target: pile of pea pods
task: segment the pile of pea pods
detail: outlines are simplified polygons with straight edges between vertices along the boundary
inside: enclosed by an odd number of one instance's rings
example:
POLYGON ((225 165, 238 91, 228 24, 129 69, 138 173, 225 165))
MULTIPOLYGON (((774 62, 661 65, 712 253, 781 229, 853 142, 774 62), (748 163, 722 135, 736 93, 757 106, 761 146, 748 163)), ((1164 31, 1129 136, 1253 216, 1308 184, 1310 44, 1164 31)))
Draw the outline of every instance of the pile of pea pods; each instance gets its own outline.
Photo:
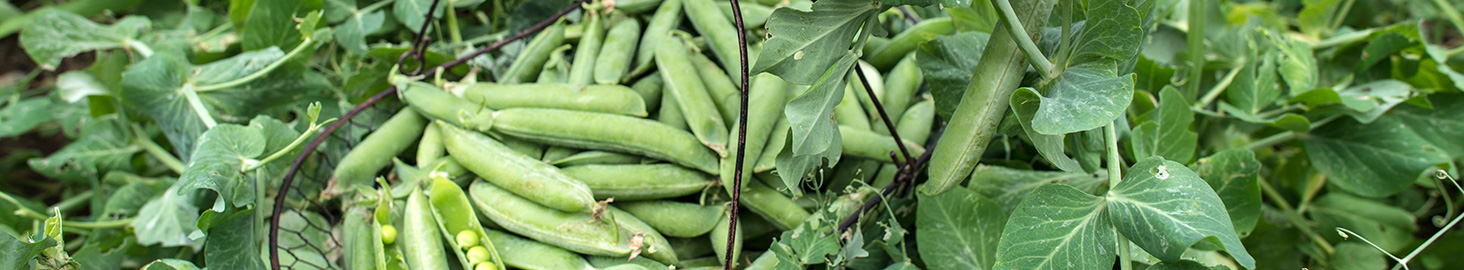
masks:
MULTIPOLYGON (((862 84, 851 82, 833 113, 839 126, 843 159, 821 176, 823 193, 788 189, 776 171, 777 156, 791 140, 786 104, 809 87, 791 84, 770 73, 751 74, 740 213, 736 239, 728 239, 730 190, 738 141, 739 95, 738 46, 727 0, 620 0, 612 7, 587 8, 576 23, 557 22, 534 36, 494 82, 429 83, 400 76, 391 78, 406 106, 357 144, 334 168, 330 191, 349 198, 341 231, 344 246, 343 265, 349 269, 721 269, 730 240, 738 269, 772 269, 779 262, 767 248, 782 231, 795 229, 818 210, 848 215, 876 191, 868 187, 839 197, 814 195, 840 192, 852 183, 878 188, 891 183, 897 173, 891 156, 900 150, 862 84)), ((919 92, 923 79, 912 52, 921 33, 950 33, 952 27, 949 18, 930 18, 890 38, 871 41, 860 64, 872 89, 912 155, 920 155, 934 121, 933 102, 919 92)), ((747 28, 761 28, 777 6, 808 7, 810 1, 741 1, 747 28)), ((750 61, 756 60, 760 41, 749 46, 750 61)))

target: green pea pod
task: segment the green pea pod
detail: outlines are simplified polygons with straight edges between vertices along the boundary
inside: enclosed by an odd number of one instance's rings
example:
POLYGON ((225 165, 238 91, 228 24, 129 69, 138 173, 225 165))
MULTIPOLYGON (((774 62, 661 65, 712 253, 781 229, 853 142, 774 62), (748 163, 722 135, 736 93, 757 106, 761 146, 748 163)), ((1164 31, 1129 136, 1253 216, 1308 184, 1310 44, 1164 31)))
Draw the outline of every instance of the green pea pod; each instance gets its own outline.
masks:
POLYGON ((651 70, 656 64, 653 60, 658 46, 671 30, 679 28, 683 17, 682 7, 684 0, 664 0, 649 21, 645 30, 641 37, 636 53, 635 64, 637 67, 624 78, 630 78, 651 70))
POLYGON ((689 57, 699 77, 705 86, 708 93, 716 105, 722 119, 727 123, 732 123, 739 117, 740 97, 740 90, 718 65, 702 54, 696 53, 691 53, 689 57))
POLYGON ((547 147, 547 146, 537 143, 528 141, 513 137, 500 134, 496 132, 488 132, 489 136, 502 143, 515 151, 531 158, 541 159, 547 147))
POLYGON ((588 212, 595 203, 589 188, 583 183, 561 173, 554 167, 516 152, 499 142, 482 134, 461 129, 440 123, 446 142, 447 149, 454 158, 461 161, 466 168, 481 177, 539 204, 562 211, 571 212, 588 212))
POLYGON ((686 238, 671 237, 667 240, 675 250, 679 256, 687 257, 691 258, 715 255, 712 245, 707 236, 703 235, 698 237, 686 238))
MULTIPOLYGON (((683 7, 695 30, 706 38, 706 43, 722 65, 723 69, 728 71, 726 77, 730 78, 735 77, 740 78, 740 54, 736 30, 729 19, 722 15, 714 0, 684 0, 683 7)), ((660 67, 663 71, 668 68, 664 66, 660 67)), ((735 84, 740 84, 740 81, 734 81, 735 84)))
POLYGON ((641 252, 640 256, 644 256, 653 260, 668 264, 674 264, 679 261, 677 254, 666 239, 661 233, 638 218, 631 214, 614 206, 607 206, 608 219, 612 222, 619 226, 623 233, 627 233, 632 235, 632 239, 638 235, 641 239, 641 252))
MULTIPOLYGON (((583 151, 563 158, 551 160, 549 163, 552 165, 563 168, 572 166, 598 164, 604 165, 609 164, 639 164, 642 158, 637 156, 629 155, 620 153, 601 151, 583 151)), ((591 186, 592 191, 595 190, 595 186, 591 186)))
MULTIPOLYGON (((728 250, 727 250, 729 241, 728 236, 730 229, 729 215, 724 214, 720 214, 721 218, 716 223, 715 227, 708 236, 717 258, 726 258, 728 250)), ((732 250, 734 262, 738 261, 744 237, 740 219, 736 228, 736 237, 730 241, 732 245, 732 250)))
MULTIPOLYGON (((946 128, 931 157, 928 169, 928 180, 918 190, 926 196, 934 196, 956 187, 972 173, 994 135, 1009 106, 1010 96, 1020 84, 1026 73, 1028 63, 1007 27, 997 27, 993 32, 970 81, 946 128)), ((1015 5, 1017 17, 1022 19, 1026 36, 1040 34, 1051 11, 1054 1, 1040 0, 1015 5)))
MULTIPOLYGON (((840 125, 839 130, 843 142, 842 149, 844 155, 859 157, 885 162, 892 162, 890 153, 895 153, 899 155, 903 158, 903 155, 891 136, 880 135, 871 131, 858 129, 840 125)), ((921 146, 912 142, 904 141, 905 146, 912 156, 918 156, 924 153, 924 148, 921 146)))
POLYGON ((662 102, 664 80, 660 77, 659 72, 655 72, 638 80, 630 88, 635 91, 642 97, 647 110, 651 111, 659 109, 662 102))
POLYGON ((416 160, 417 164, 430 164, 445 155, 445 150, 441 136, 440 130, 433 125, 427 125, 419 142, 418 141, 416 160))
POLYGON ((785 230, 794 228, 811 214, 791 199, 774 189, 769 187, 758 181, 744 181, 739 202, 753 212, 761 215, 780 229, 785 230))
POLYGON ((534 82, 543 83, 568 83, 568 78, 571 71, 571 63, 564 59, 565 53, 574 47, 569 44, 565 44, 552 50, 534 82))
POLYGON ((581 86, 569 84, 553 83, 518 84, 498 84, 478 83, 459 88, 464 99, 492 109, 525 108, 551 108, 620 114, 647 117, 645 102, 637 92, 629 87, 614 85, 603 85, 581 86))
MULTIPOLYGON (((749 91, 748 121, 743 168, 744 179, 750 179, 757 161, 766 146, 770 143, 768 139, 782 116, 783 106, 786 102, 786 82, 775 75, 768 73, 762 73, 752 78, 752 84, 749 91)), ((733 180, 736 159, 735 148, 722 158, 721 169, 719 176, 722 184, 730 194, 733 180)), ((734 124, 730 129, 729 138, 737 138, 739 134, 738 125, 734 124)))
POLYGON ((614 204, 619 208, 633 215, 664 235, 675 237, 693 237, 705 234, 716 226, 717 221, 725 212, 725 208, 720 205, 713 206, 682 202, 654 200, 656 201, 639 201, 619 203, 614 204))
POLYGON ((621 115, 553 109, 527 108, 514 108, 500 111, 496 113, 494 130, 500 133, 546 144, 588 149, 613 151, 643 155, 652 158, 664 160, 714 174, 717 168, 717 159, 714 153, 697 142, 691 134, 654 121, 621 115))
POLYGON ((438 234, 437 223, 433 216, 433 211, 428 200, 420 189, 413 189, 407 200, 403 221, 396 245, 400 246, 408 265, 410 269, 449 269, 441 238, 438 234))
POLYGON ((634 14, 647 12, 655 9, 662 4, 663 0, 616 0, 614 6, 614 10, 634 14))
POLYGON ((482 132, 488 131, 492 126, 493 119, 492 115, 493 110, 489 109, 470 101, 453 95, 434 85, 416 81, 412 81, 398 87, 399 92, 410 107, 428 118, 445 121, 455 126, 482 132))
MULTIPOLYGON (((689 131, 688 124, 683 115, 674 97, 669 94, 663 94, 661 97, 661 103, 659 112, 657 114, 657 121, 668 126, 674 127, 679 130, 689 131)), ((680 0, 671 0, 675 2, 680 0)))
MULTIPOLYGON (((883 107, 891 120, 901 120, 904 113, 911 104, 911 100, 915 98, 917 92, 920 85, 924 80, 914 56, 914 53, 910 53, 900 60, 893 68, 886 77, 884 83, 885 94, 879 98, 883 107)), ((906 137, 904 133, 901 133, 902 137, 906 137)), ((895 124, 899 125, 898 121, 895 124)))
POLYGON ((564 249, 517 236, 506 232, 484 229, 487 239, 493 242, 497 250, 504 260, 504 264, 518 269, 535 270, 591 270, 595 269, 583 258, 579 255, 564 249))
POLYGON ((591 264, 599 269, 606 270, 614 269, 617 270, 649 270, 672 269, 668 265, 649 259, 642 257, 631 258, 621 257, 593 256, 589 256, 588 260, 591 264))
MULTIPOLYGON (((754 3, 749 1, 743 1, 739 3, 742 12, 745 29, 760 29, 770 17, 774 10, 771 6, 758 3, 754 3)), ((727 20, 736 22, 734 20, 730 1, 718 0, 718 6, 727 20)), ((749 59, 757 59, 751 57, 749 59)))
POLYGON ((606 35, 600 53, 595 61, 594 80, 596 84, 619 84, 630 67, 631 61, 640 38, 641 26, 638 20, 631 18, 627 18, 612 26, 606 35))
POLYGON ((787 140, 791 126, 790 122, 780 113, 776 123, 770 133, 766 144, 755 162, 753 172, 758 173, 768 172, 776 168, 776 158, 784 147, 787 140))
POLYGON ((434 218, 438 221, 438 230, 447 241, 464 269, 473 269, 469 257, 464 251, 475 245, 464 246, 459 237, 469 231, 476 245, 481 245, 489 251, 490 259, 482 263, 493 263, 494 269, 503 270, 503 264, 494 242, 487 238, 475 214, 463 214, 473 212, 473 208, 463 190, 444 175, 436 175, 432 177, 431 192, 428 196, 434 218))
POLYGON ((343 194, 349 189, 359 186, 370 187, 377 172, 389 165, 393 157, 410 147, 423 132, 426 122, 415 110, 401 110, 371 133, 342 158, 333 171, 334 184, 328 194, 343 194))
POLYGON ((728 139, 726 125, 713 99, 691 60, 689 52, 679 40, 673 38, 666 40, 662 44, 658 44, 656 52, 656 62, 667 85, 668 92, 675 98, 680 110, 692 132, 701 142, 719 154, 725 152, 728 139))
POLYGON ((854 91, 854 86, 848 83, 844 89, 845 92, 840 103, 835 106, 835 118, 839 126, 849 127, 860 130, 871 130, 870 125, 870 119, 858 99, 858 93, 854 91))
POLYGON ((771 270, 778 269, 779 261, 774 252, 768 251, 770 252, 765 252, 760 255, 749 265, 745 268, 742 269, 746 270, 771 270))
POLYGON ((565 42, 565 29, 562 20, 543 30, 527 44, 525 48, 508 68, 499 78, 501 83, 510 83, 533 82, 544 64, 554 50, 565 42))
POLYGON ((585 25, 584 34, 575 47, 574 62, 571 66, 571 69, 567 80, 569 84, 576 85, 589 85, 593 83, 596 57, 600 55, 601 47, 605 39, 606 30, 603 26, 603 19, 599 12, 592 10, 586 10, 585 16, 583 16, 585 25))
POLYGON ((614 198, 620 201, 658 199, 679 197, 697 193, 712 185, 711 176, 698 171, 671 164, 636 164, 634 165, 584 165, 565 167, 561 171, 565 174, 583 181, 594 193, 596 199, 614 198))
POLYGON ((890 39, 889 43, 876 49, 870 53, 864 54, 864 60, 882 70, 889 68, 920 44, 926 42, 932 37, 950 34, 956 30, 951 17, 939 17, 924 20, 912 27, 890 39))
POLYGON ((571 156, 580 151, 580 150, 574 148, 552 145, 546 148, 544 153, 540 160, 546 163, 550 163, 551 164, 555 161, 571 156))
POLYGON ((506 230, 540 242, 583 254, 609 256, 628 256, 631 251, 629 244, 631 234, 618 230, 615 225, 605 221, 596 221, 591 214, 578 212, 574 213, 561 211, 547 207, 526 199, 486 181, 475 181, 469 188, 470 197, 476 209, 483 215, 506 230))
POLYGON ((377 269, 381 257, 376 247, 381 241, 374 224, 375 223, 366 207, 354 206, 348 206, 343 222, 344 226, 342 239, 345 245, 346 267, 353 269, 377 269))

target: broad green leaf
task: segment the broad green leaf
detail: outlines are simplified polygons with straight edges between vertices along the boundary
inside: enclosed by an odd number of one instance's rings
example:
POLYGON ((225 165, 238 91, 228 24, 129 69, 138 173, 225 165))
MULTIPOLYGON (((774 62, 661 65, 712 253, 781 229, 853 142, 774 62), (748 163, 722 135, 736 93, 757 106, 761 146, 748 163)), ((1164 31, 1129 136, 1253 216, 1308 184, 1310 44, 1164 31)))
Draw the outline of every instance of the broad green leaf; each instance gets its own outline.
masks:
POLYGON ((297 29, 298 24, 296 19, 303 18, 323 8, 323 0, 252 0, 239 2, 249 2, 243 6, 235 6, 231 7, 230 15, 240 36, 242 48, 247 51, 263 49, 274 46, 278 47, 291 48, 299 44, 304 38, 297 29), (243 14, 236 14, 236 9, 249 9, 243 14))
POLYGON ((20 34, 21 45, 31 57, 44 69, 54 69, 65 58, 89 51, 128 47, 127 41, 135 41, 141 31, 149 29, 151 21, 142 16, 128 16, 110 26, 102 26, 74 13, 53 9, 42 9, 20 34))
POLYGON ((992 269, 1111 269, 1115 258, 1116 247, 1115 235, 1106 212, 1103 198, 1091 195, 1063 184, 1047 184, 1028 195, 1011 215, 1003 229, 996 253, 996 262, 992 269))
MULTIPOLYGON (((766 41, 754 67, 749 71, 754 74, 766 71, 777 75, 791 83, 803 85, 814 84, 827 76, 828 68, 844 66, 842 62, 852 54, 849 49, 866 23, 878 12, 878 6, 867 0, 849 0, 847 1, 823 1, 815 3, 811 12, 805 12, 792 9, 779 9, 774 11, 766 24, 771 38, 766 41)), ((836 75, 843 75, 849 67, 833 70, 836 75)))
POLYGON ((785 144, 785 150, 780 153, 776 163, 781 177, 790 190, 796 190, 797 185, 804 175, 823 163, 826 158, 829 165, 837 164, 842 148, 837 146, 842 144, 837 125, 832 116, 834 108, 842 99, 848 72, 857 59, 851 54, 846 54, 836 65, 825 68, 825 74, 801 95, 789 101, 784 113, 790 122, 790 143, 785 144))
POLYGON ((122 263, 127 257, 124 249, 114 249, 104 252, 102 248, 94 242, 89 241, 89 243, 76 252, 72 258, 80 266, 76 269, 83 270, 105 270, 122 269, 122 263))
POLYGON ((148 202, 169 188, 176 181, 170 177, 154 178, 145 178, 134 174, 123 172, 113 172, 106 175, 104 182, 111 182, 118 181, 128 183, 110 194, 107 198, 102 213, 107 216, 134 217, 138 215, 140 209, 148 202))
POLYGON ((1318 73, 1317 68, 1318 64, 1313 55, 1309 44, 1305 42, 1275 35, 1271 35, 1270 42, 1280 49, 1281 53, 1278 57, 1278 71, 1282 79, 1289 88, 1291 96, 1297 96, 1311 90, 1316 84, 1318 73))
POLYGON ((1407 251, 1413 244, 1413 232, 1418 230, 1416 218, 1407 210, 1389 204, 1362 198, 1339 192, 1332 192, 1315 199, 1307 214, 1310 219, 1316 222, 1319 234, 1334 243, 1353 240, 1345 240, 1333 230, 1338 227, 1348 229, 1366 238, 1385 250, 1396 253, 1407 251))
POLYGON ((352 14, 346 22, 334 28, 334 32, 337 43, 350 52, 359 55, 365 54, 368 48, 365 37, 379 29, 385 21, 385 14, 381 11, 373 11, 365 14, 358 13, 352 14))
POLYGON ((96 95, 108 96, 114 93, 94 75, 92 73, 81 71, 69 71, 60 75, 56 80, 57 91, 62 101, 69 103, 75 103, 89 96, 96 95))
POLYGON ((1017 122, 1021 125, 1027 138, 1044 158, 1054 166, 1064 171, 1077 173, 1084 172, 1082 166, 1074 159, 1065 153, 1065 135, 1047 135, 1037 132, 1033 127, 1032 121, 1041 104, 1041 96, 1036 91, 1029 87, 1024 87, 1016 90, 1010 99, 1010 106, 1017 122))
POLYGON ((1276 85, 1277 76, 1275 61, 1277 53, 1272 52, 1257 59, 1249 60, 1237 74, 1229 88, 1225 89, 1228 101, 1246 115, 1256 115, 1263 109, 1269 107, 1280 95, 1280 90, 1276 85))
MULTIPOLYGON (((1310 130, 1310 120, 1300 114, 1292 113, 1287 113, 1267 119, 1263 119, 1253 115, 1249 114, 1241 109, 1222 101, 1217 104, 1219 109, 1232 116, 1245 122, 1260 124, 1264 124, 1281 129, 1297 132, 1305 132, 1310 130)), ((1321 93, 1326 92, 1331 93, 1331 90, 1314 90, 1306 94, 1321 93)))
POLYGON ((1395 194, 1409 187, 1420 173, 1435 164, 1449 161, 1449 154, 1430 143, 1401 121, 1385 117, 1368 124, 1362 124, 1350 119, 1341 119, 1317 129, 1303 137, 1307 154, 1315 169, 1328 177, 1328 182, 1343 190, 1366 197, 1382 197, 1395 194))
POLYGON ((81 137, 67 145, 60 150, 44 158, 32 158, 27 162, 33 170, 54 179, 83 182, 90 180, 100 179, 107 171, 133 171, 132 157, 142 152, 142 147, 131 144, 133 137, 121 121, 114 116, 106 116, 86 123, 82 128, 81 137))
POLYGON ((1098 61, 1085 63, 1068 68, 1045 89, 1046 95, 1042 97, 1040 107, 1033 119, 1033 129, 1042 134, 1057 135, 1093 129, 1103 126, 1121 116, 1133 97, 1134 74, 1120 76, 1116 75, 1116 63, 1112 61, 1098 61))
MULTIPOLYGON (((1421 88, 1442 90, 1451 89, 1457 92, 1464 91, 1464 75, 1445 64, 1439 64, 1449 62, 1450 55, 1445 49, 1433 44, 1424 44, 1424 51, 1430 57, 1419 62, 1419 71, 1413 76, 1409 76, 1407 80, 1421 88), (1426 84, 1418 83, 1424 81, 1429 82, 1426 84)), ((1394 69, 1394 77, 1400 78, 1404 77, 1404 72, 1398 69, 1394 69)))
POLYGON ((39 97, 27 98, 11 104, 4 104, 0 111, 0 137, 11 137, 26 133, 37 126, 44 123, 52 121, 51 108, 51 100, 47 97, 41 96, 39 97))
POLYGON ((916 235, 921 257, 927 262, 926 267, 934 269, 990 269, 995 262, 996 247, 1001 237, 1002 228, 1007 219, 1006 215, 996 203, 970 190, 957 188, 934 197, 919 195, 919 204, 916 215, 916 227, 921 233, 916 235))
POLYGON ((164 53, 155 55, 135 64, 122 75, 122 91, 120 96, 125 104, 141 113, 150 117, 161 126, 165 127, 164 132, 174 149, 182 158, 187 159, 192 152, 194 140, 206 129, 203 122, 193 111, 182 92, 189 89, 182 89, 192 68, 179 56, 164 53))
POLYGON ((1086 3, 1086 19, 1082 31, 1076 36, 1072 54, 1068 63, 1079 64, 1104 58, 1115 60, 1126 60, 1132 58, 1138 53, 1147 30, 1144 23, 1155 1, 1142 0, 1138 1, 1127 1, 1112 0, 1108 1, 1091 1, 1086 3))
POLYGON ((989 33, 977 32, 965 32, 952 35, 938 37, 928 42, 921 44, 916 52, 918 61, 916 61, 929 87, 935 103, 936 113, 943 119, 951 119, 951 115, 960 101, 962 95, 973 76, 972 72, 980 60, 981 54, 990 36, 989 33))
POLYGON ((1096 194, 1107 184, 1106 170, 1093 174, 1074 172, 1040 171, 1021 170, 1004 167, 986 165, 982 164, 977 167, 969 180, 968 187, 981 195, 994 201, 1000 205, 1004 213, 1010 213, 1033 191, 1047 184, 1058 183, 1070 186, 1089 194, 1096 194))
MULTIPOLYGON (((820 217, 807 218, 797 227, 791 230, 784 231, 779 238, 779 242, 773 244, 770 252, 776 252, 780 260, 779 266, 786 264, 802 265, 824 263, 827 256, 837 254, 840 249, 838 235, 832 233, 832 224, 820 217)), ((820 211, 820 215, 827 212, 820 211)))
POLYGON ((265 152, 266 140, 260 129, 230 124, 222 124, 206 131, 199 139, 197 149, 179 179, 179 192, 189 192, 199 189, 209 189, 218 193, 220 198, 231 204, 232 207, 240 207, 253 203, 255 190, 253 181, 244 181, 242 169, 244 160, 261 156, 265 152))
POLYGON ((395 18, 406 28, 414 33, 420 31, 423 24, 442 17, 445 9, 446 3, 439 3, 436 8, 432 13, 433 17, 432 19, 425 18, 434 1, 430 0, 397 0, 393 5, 392 11, 395 18))
POLYGON ((202 244, 198 240, 190 239, 188 235, 199 232, 196 222, 198 215, 199 209, 191 203, 189 199, 178 193, 180 185, 175 184, 159 196, 154 198, 141 208, 137 217, 130 225, 135 228, 149 228, 145 230, 134 230, 138 244, 147 245, 160 244, 165 247, 189 246, 195 249, 200 248, 202 244))
POLYGON ((1195 165, 1197 174, 1208 183, 1221 199, 1224 204, 1238 235, 1243 236, 1249 235, 1262 215, 1262 203, 1258 178, 1261 164, 1256 160, 1254 153, 1248 149, 1242 148, 1237 148, 1219 152, 1207 157, 1199 159, 1195 165))
MULTIPOLYGON (((229 211, 219 224, 210 229, 204 251, 204 258, 210 268, 217 269, 262 269, 266 266, 260 256, 262 235, 256 235, 264 228, 256 228, 260 225, 255 214, 256 210, 248 208, 236 208, 229 211)), ((283 232, 293 232, 284 228, 282 223, 281 234, 282 239, 295 234, 283 232)), ((288 247, 298 246, 300 243, 291 243, 288 247)), ((283 258, 289 252, 281 252, 283 258)), ((288 243, 281 242, 282 247, 288 243)), ((288 265, 282 260, 282 265, 288 265)))
POLYGON ((1452 158, 1457 158, 1464 154, 1464 131, 1464 118, 1458 117, 1464 114, 1464 96, 1453 94, 1436 94, 1429 97, 1435 108, 1431 110, 1414 106, 1403 106, 1394 108, 1384 117, 1398 120, 1405 127, 1411 129, 1419 136, 1441 150, 1452 158))
POLYGON ((1174 262, 1163 262, 1151 266, 1146 270, 1227 270, 1228 268, 1221 266, 1216 266, 1208 267, 1194 261, 1185 260, 1174 262))
POLYGON ((1401 81, 1386 79, 1366 83, 1350 87, 1337 93, 1343 106, 1351 110, 1346 113, 1356 120, 1365 124, 1371 122, 1396 105, 1410 98, 1413 94, 1413 87, 1401 81))
POLYGON ((26 269, 34 269, 30 266, 30 262, 38 256, 47 248, 56 245, 55 241, 47 237, 42 237, 37 241, 33 241, 5 233, 0 233, 0 249, 6 252, 0 252, 0 267, 19 270, 26 269))
POLYGON ((1113 222, 1113 226, 1119 232, 1151 254, 1167 262, 1178 261, 1185 250, 1203 240, 1226 251, 1246 269, 1255 269, 1255 262, 1240 241, 1220 197, 1194 172, 1181 164, 1158 157, 1149 157, 1132 166, 1119 185, 1110 190, 1107 196, 1108 216, 1113 222))
POLYGON ((1360 241, 1349 241, 1340 243, 1335 246, 1336 251, 1330 258, 1330 264, 1339 270, 1365 270, 1386 269, 1389 264, 1385 259, 1382 253, 1370 246, 1360 241))
POLYGON ((325 0, 323 4, 325 5, 324 12, 324 17, 326 21, 332 24, 338 23, 359 12, 357 8, 358 0, 325 0))
POLYGON ((940 5, 946 7, 967 7, 972 5, 972 0, 878 0, 878 2, 888 6, 903 6, 907 5, 914 6, 923 7, 935 5, 940 5))
POLYGON ((1150 113, 1149 121, 1140 124, 1134 128, 1131 135, 1133 156, 1137 159, 1142 159, 1152 156, 1158 156, 1166 159, 1187 162, 1193 158, 1198 142, 1198 134, 1190 130, 1190 126, 1193 121, 1193 113, 1187 100, 1178 90, 1172 87, 1165 87, 1160 93, 1159 107, 1154 111, 1150 113))

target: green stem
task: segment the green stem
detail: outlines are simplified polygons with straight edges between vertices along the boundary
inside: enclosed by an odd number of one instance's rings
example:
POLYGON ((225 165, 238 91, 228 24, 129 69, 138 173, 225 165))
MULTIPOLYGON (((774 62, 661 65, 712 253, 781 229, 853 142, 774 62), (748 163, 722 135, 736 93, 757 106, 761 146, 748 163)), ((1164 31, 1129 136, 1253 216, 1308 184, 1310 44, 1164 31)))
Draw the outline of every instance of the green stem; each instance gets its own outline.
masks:
POLYGON ((454 1, 451 0, 447 1, 447 6, 444 12, 446 15, 446 20, 450 41, 453 43, 460 43, 463 41, 458 24, 457 20, 457 16, 452 7, 454 1))
MULTIPOLYGON (((1457 216, 1449 223, 1442 228, 1423 243, 1403 258, 1399 260, 1399 262, 1393 269, 1397 269, 1405 265, 1445 233, 1449 231, 1462 220, 1464 220, 1464 215, 1457 216)), ((1449 178, 1449 182, 1461 191, 1464 191, 1464 187, 1460 187, 1455 179, 1449 178)), ((1442 175, 1442 177, 1447 177, 1447 175, 1442 175)))
POLYGON ((1003 26, 1007 27, 1012 39, 1017 42, 1021 50, 1026 56, 1031 64, 1039 74, 1043 74, 1044 79, 1051 78, 1057 75, 1052 73, 1053 69, 1053 65, 1041 52, 1030 36, 1026 35, 1026 32, 1010 3, 1006 0, 995 0, 994 2, 997 6, 999 10, 998 15, 1007 23, 1003 26))
MULTIPOLYGON (((1061 38, 1059 42, 1057 58, 1058 69, 1065 69, 1069 57, 1072 49, 1072 45, 1070 41, 1071 37, 1071 30, 1073 6, 1072 0, 1067 0, 1059 3, 1063 8, 1063 19, 1061 29, 1061 38)), ((1060 70, 1057 72, 1061 73, 1063 71, 1060 70)))
POLYGON ((259 160, 246 161, 242 170, 246 172, 255 170, 274 160, 286 155, 302 145, 307 139, 312 138, 315 132, 321 127, 337 119, 329 119, 317 124, 313 124, 304 132, 284 148, 279 150, 264 158, 259 160))
POLYGON ((1374 28, 1369 28, 1358 31, 1340 35, 1335 35, 1310 46, 1311 50, 1319 50, 1364 40, 1377 30, 1374 28))
POLYGON ((1305 235, 1322 248, 1324 252, 1331 254, 1335 252, 1335 248, 1330 243, 1315 232, 1303 217, 1298 214, 1286 199, 1280 195, 1268 181, 1263 179, 1258 179, 1263 193, 1282 211, 1284 215, 1291 223, 1305 235))
POLYGON ((1459 46, 1447 51, 1447 55, 1451 57, 1459 54, 1464 53, 1464 46, 1459 46))
POLYGON ((150 57, 153 53, 149 46, 139 41, 131 39, 127 39, 122 43, 128 48, 140 54, 145 58, 150 57))
MULTIPOLYGON (((1216 100, 1233 81, 1245 65, 1241 65, 1231 69, 1224 78, 1211 88, 1207 94, 1201 98, 1201 100, 1194 105, 1193 108, 1198 109, 1206 108, 1209 104, 1216 100)), ((1240 62, 1246 61, 1245 59, 1241 59, 1240 62)))
POLYGON ((60 202, 52 206, 52 208, 65 212, 70 210, 76 207, 81 206, 90 201, 95 193, 95 189, 89 190, 80 193, 67 196, 67 198, 60 202))
POLYGON ((1273 110, 1256 113, 1256 117, 1262 119, 1266 119, 1275 117, 1285 113, 1305 108, 1305 106, 1301 104, 1294 104, 1285 107, 1273 110))
POLYGON ((196 87, 193 91, 200 92, 205 92, 229 88, 241 85, 262 77, 284 64, 294 57, 300 54, 308 48, 313 47, 315 41, 309 37, 305 37, 303 41, 284 56, 267 66, 244 77, 227 82, 217 84, 200 86, 196 87))
POLYGON ((1329 31, 1335 31, 1345 20, 1353 5, 1356 0, 1345 0, 1345 1, 1338 12, 1333 18, 1333 20, 1330 24, 1329 31))
POLYGON ((89 222, 83 221, 63 221, 62 223, 64 228, 80 230, 86 230, 123 227, 128 225, 135 221, 135 217, 133 218, 129 218, 113 220, 89 222))
POLYGON ((180 91, 184 94, 186 100, 194 112, 203 122, 207 128, 211 128, 218 124, 216 122, 203 104, 194 87, 191 83, 185 83, 180 91))
MULTIPOLYGON (((1108 161, 1106 165, 1108 174, 1110 190, 1120 184, 1121 177, 1122 158, 1119 153, 1116 123, 1110 122, 1104 129, 1106 142, 1108 147, 1108 161)), ((1129 240, 1123 235, 1115 231, 1118 247, 1120 270, 1132 270, 1132 265, 1130 254, 1130 247, 1129 240)))
POLYGON ((1205 56, 1203 43, 1205 39, 1205 28, 1206 14, 1204 10, 1204 5, 1209 1, 1190 1, 1188 8, 1188 19, 1187 48, 1190 56, 1191 68, 1188 73, 1186 81, 1187 95, 1192 96, 1198 94, 1203 80, 1201 78, 1204 66, 1205 56))
MULTIPOLYGON (((1296 138, 1299 134, 1292 131, 1285 131, 1253 142, 1245 146, 1246 149, 1256 150, 1296 138)), ((1341 115, 1335 115, 1312 123, 1309 129, 1314 129, 1337 119, 1341 115)))
POLYGON ((138 124, 134 123, 130 125, 134 135, 133 142, 141 146, 151 156, 158 160, 171 170, 178 174, 182 174, 186 167, 183 163, 169 152, 154 142, 150 138, 142 129, 138 124))
POLYGON ((1439 9, 1456 28, 1461 34, 1464 34, 1464 16, 1449 3, 1444 0, 1434 0, 1433 2, 1438 5, 1439 9))

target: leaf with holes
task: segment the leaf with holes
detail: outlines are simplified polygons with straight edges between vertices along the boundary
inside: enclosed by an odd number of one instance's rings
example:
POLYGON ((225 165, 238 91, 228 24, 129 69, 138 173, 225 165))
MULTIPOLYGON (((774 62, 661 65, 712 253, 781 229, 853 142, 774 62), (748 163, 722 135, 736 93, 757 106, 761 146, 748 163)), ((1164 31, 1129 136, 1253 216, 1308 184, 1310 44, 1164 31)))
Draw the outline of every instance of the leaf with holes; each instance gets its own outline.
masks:
POLYGON ((1159 156, 1171 160, 1187 162, 1193 158, 1197 146, 1198 134, 1190 130, 1190 126, 1194 119, 1194 115, 1186 98, 1173 87, 1165 87, 1160 93, 1160 101, 1157 109, 1146 114, 1147 117, 1139 117, 1149 120, 1134 127, 1132 135, 1133 156, 1138 160, 1152 156, 1159 156))
POLYGON ((1222 200, 1231 219, 1237 234, 1244 236, 1249 235, 1262 215, 1262 204, 1260 187, 1258 181, 1261 163, 1257 161, 1253 152, 1248 149, 1238 148, 1223 151, 1198 160, 1194 166, 1197 174, 1209 184, 1222 200))
MULTIPOLYGON (((823 1, 814 3, 811 13, 788 8, 775 10, 766 23, 771 37, 765 44, 750 74, 754 74, 766 71, 777 75, 791 83, 803 85, 813 84, 825 77, 829 67, 840 67, 843 60, 853 54, 849 49, 860 33, 861 29, 873 19, 878 11, 869 0, 850 0, 846 1, 823 1)), ((843 75, 849 68, 833 70, 835 74, 843 75)))
POLYGON ((1113 223, 1114 228, 1134 243, 1156 257, 1167 262, 1178 261, 1186 249, 1202 241, 1225 250, 1242 266, 1248 269, 1255 269, 1255 261, 1241 243, 1219 196, 1197 174, 1181 164, 1158 157, 1152 157, 1141 160, 1131 167, 1118 185, 1109 191, 1107 196, 1108 216, 1113 223))

